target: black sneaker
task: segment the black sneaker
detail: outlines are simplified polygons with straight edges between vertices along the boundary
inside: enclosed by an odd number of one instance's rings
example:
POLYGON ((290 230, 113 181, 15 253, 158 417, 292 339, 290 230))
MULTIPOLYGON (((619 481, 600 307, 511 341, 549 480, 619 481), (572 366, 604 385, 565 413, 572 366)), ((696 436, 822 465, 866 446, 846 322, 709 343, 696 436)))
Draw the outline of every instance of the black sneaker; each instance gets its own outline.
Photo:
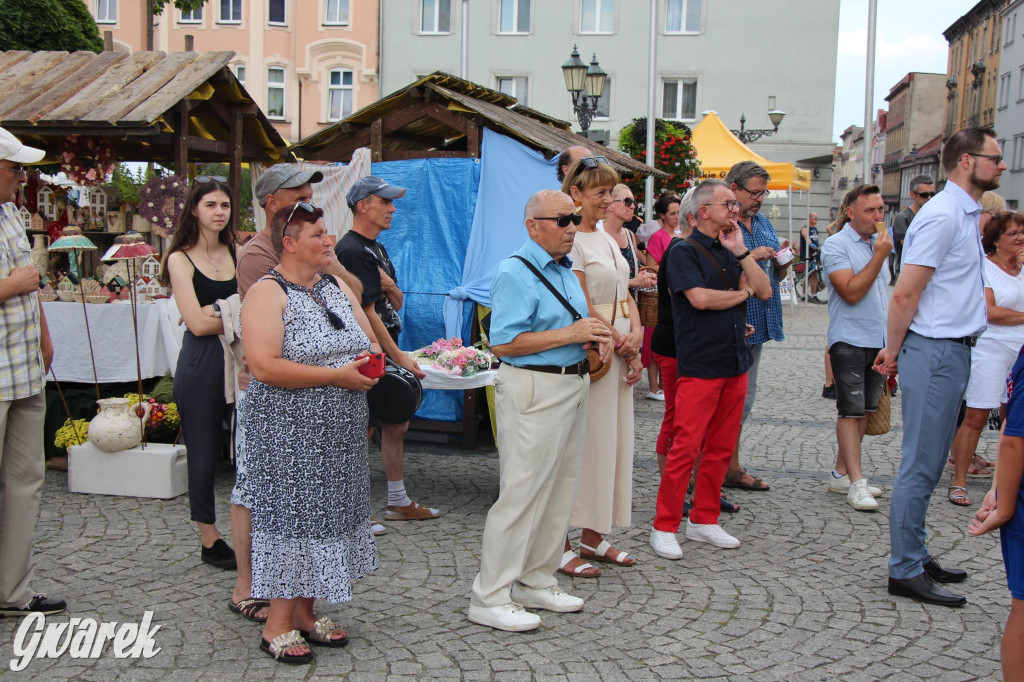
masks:
POLYGON ((8 608, 0 608, 0 617, 19 617, 28 615, 37 612, 47 615, 57 614, 63 612, 67 609, 67 605, 65 601, 57 599, 52 599, 40 594, 36 594, 32 599, 27 606, 20 608, 6 607, 8 608))
POLYGON ((237 567, 235 553, 231 547, 221 538, 219 538, 210 548, 202 547, 201 554, 202 561, 215 567, 227 570, 236 570, 237 567))
POLYGON ((827 386, 824 386, 822 392, 822 398, 826 399, 835 400, 837 399, 835 384, 827 386))

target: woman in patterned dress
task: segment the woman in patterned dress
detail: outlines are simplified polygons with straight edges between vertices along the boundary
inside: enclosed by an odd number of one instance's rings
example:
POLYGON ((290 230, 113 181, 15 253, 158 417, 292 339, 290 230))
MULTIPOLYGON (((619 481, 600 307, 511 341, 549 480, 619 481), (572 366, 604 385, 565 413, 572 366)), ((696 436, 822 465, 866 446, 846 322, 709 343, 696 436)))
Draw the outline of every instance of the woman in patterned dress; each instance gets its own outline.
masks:
POLYGON ((314 616, 313 600, 320 597, 332 603, 351 600, 351 582, 377 567, 377 554, 370 526, 367 448, 367 404, 364 392, 378 382, 362 375, 358 369, 368 361, 367 351, 380 352, 358 300, 346 284, 320 272, 330 263, 331 248, 320 208, 303 201, 279 210, 270 223, 270 235, 281 264, 249 289, 242 310, 243 342, 253 378, 248 391, 246 417, 247 461, 253 496, 252 521, 252 595, 270 600, 270 610, 259 648, 275 658, 290 663, 307 663, 313 658, 308 644, 333 647, 345 646, 348 634, 329 619, 314 616))

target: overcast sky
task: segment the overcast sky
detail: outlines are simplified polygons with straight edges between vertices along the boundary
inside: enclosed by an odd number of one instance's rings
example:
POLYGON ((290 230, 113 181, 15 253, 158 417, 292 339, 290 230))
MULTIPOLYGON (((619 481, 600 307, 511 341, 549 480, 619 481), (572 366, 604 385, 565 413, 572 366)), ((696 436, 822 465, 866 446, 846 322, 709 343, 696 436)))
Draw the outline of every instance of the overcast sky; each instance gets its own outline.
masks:
MULTIPOLYGON (((941 33, 976 4, 976 0, 927 0, 923 2, 908 2, 904 0, 878 0, 874 92, 874 110, 888 108, 884 99, 892 86, 910 71, 946 73, 948 44, 941 33)), ((833 130, 834 140, 837 144, 841 133, 849 125, 864 125, 864 104, 868 7, 868 0, 841 0, 838 49, 835 108, 833 130)))

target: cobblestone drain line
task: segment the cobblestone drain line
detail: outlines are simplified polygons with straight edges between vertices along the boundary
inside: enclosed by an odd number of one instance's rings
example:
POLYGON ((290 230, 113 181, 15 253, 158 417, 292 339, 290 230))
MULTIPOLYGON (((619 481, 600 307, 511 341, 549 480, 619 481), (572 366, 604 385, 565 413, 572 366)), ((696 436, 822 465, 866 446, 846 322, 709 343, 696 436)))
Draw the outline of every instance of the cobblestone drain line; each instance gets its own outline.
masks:
MULTIPOLYGON (((342 650, 318 649, 312 666, 281 666, 257 650, 261 628, 227 611, 234 575, 201 564, 185 496, 167 501, 68 494, 65 475, 48 471, 38 532, 36 589, 68 599, 74 616, 137 623, 145 610, 154 610, 159 654, 145 661, 117 660, 109 649, 98 659, 35 659, 22 674, 8 671, 17 622, 0 619, 0 677, 5 679, 94 680, 348 679, 353 680, 572 680, 669 679, 760 680, 995 679, 999 677, 998 643, 1010 603, 996 537, 969 538, 965 531, 970 512, 945 502, 946 476, 936 490, 929 518, 930 548, 944 563, 965 567, 972 575, 961 587, 970 604, 957 611, 890 597, 886 592, 888 491, 877 514, 856 513, 840 495, 829 494, 823 481, 834 459, 834 402, 821 400, 821 356, 796 351, 823 349, 827 313, 820 307, 787 310, 787 342, 765 346, 757 405, 742 439, 742 463, 772 484, 771 493, 729 491, 728 497, 742 506, 740 514, 723 516, 722 525, 744 542, 738 550, 720 550, 680 538, 686 555, 678 563, 657 558, 647 544, 658 480, 653 445, 661 419, 662 404, 644 400, 644 381, 637 386, 633 526, 611 533, 610 541, 639 558, 634 569, 604 568, 599 580, 559 578, 562 586, 587 600, 584 612, 564 615, 541 612, 544 627, 530 634, 503 633, 471 624, 464 617, 470 585, 477 570, 482 526, 498 485, 496 453, 409 444, 405 471, 413 499, 442 508, 445 516, 433 522, 388 523, 388 535, 379 539, 381 569, 357 584, 355 601, 341 605, 319 604, 318 613, 330 615, 350 630, 351 644, 342 650)), ((870 478, 888 490, 899 463, 899 428, 886 435, 867 439, 864 460, 870 478)), ((226 536, 231 473, 224 471, 218 480, 220 528, 226 536)), ((374 500, 381 505, 386 491, 378 453, 371 449, 374 500)), ((971 479, 968 488, 976 507, 988 483, 971 479)), ((985 434, 979 452, 994 457, 995 435, 985 434)))

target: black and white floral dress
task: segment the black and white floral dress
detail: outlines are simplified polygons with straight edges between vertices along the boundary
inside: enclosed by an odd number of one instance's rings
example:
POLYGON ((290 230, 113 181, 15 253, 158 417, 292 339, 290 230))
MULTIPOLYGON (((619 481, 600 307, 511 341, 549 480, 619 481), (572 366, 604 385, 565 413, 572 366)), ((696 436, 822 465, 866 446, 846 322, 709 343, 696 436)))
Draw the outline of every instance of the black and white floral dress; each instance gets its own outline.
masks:
MULTIPOLYGON (((248 389, 245 422, 252 507, 252 596, 256 598, 322 598, 333 603, 350 601, 352 582, 378 567, 377 551, 370 527, 368 455, 366 434, 368 410, 365 392, 331 386, 296 389, 274 387, 253 379, 248 389)), ((306 365, 338 368, 352 361, 361 352, 370 348, 369 340, 355 320, 350 303, 342 291, 326 275, 310 289, 285 281, 275 270, 270 273, 285 289, 288 299, 284 314, 283 358, 306 365), (344 329, 335 329, 327 313, 328 308, 344 322, 344 329)))

